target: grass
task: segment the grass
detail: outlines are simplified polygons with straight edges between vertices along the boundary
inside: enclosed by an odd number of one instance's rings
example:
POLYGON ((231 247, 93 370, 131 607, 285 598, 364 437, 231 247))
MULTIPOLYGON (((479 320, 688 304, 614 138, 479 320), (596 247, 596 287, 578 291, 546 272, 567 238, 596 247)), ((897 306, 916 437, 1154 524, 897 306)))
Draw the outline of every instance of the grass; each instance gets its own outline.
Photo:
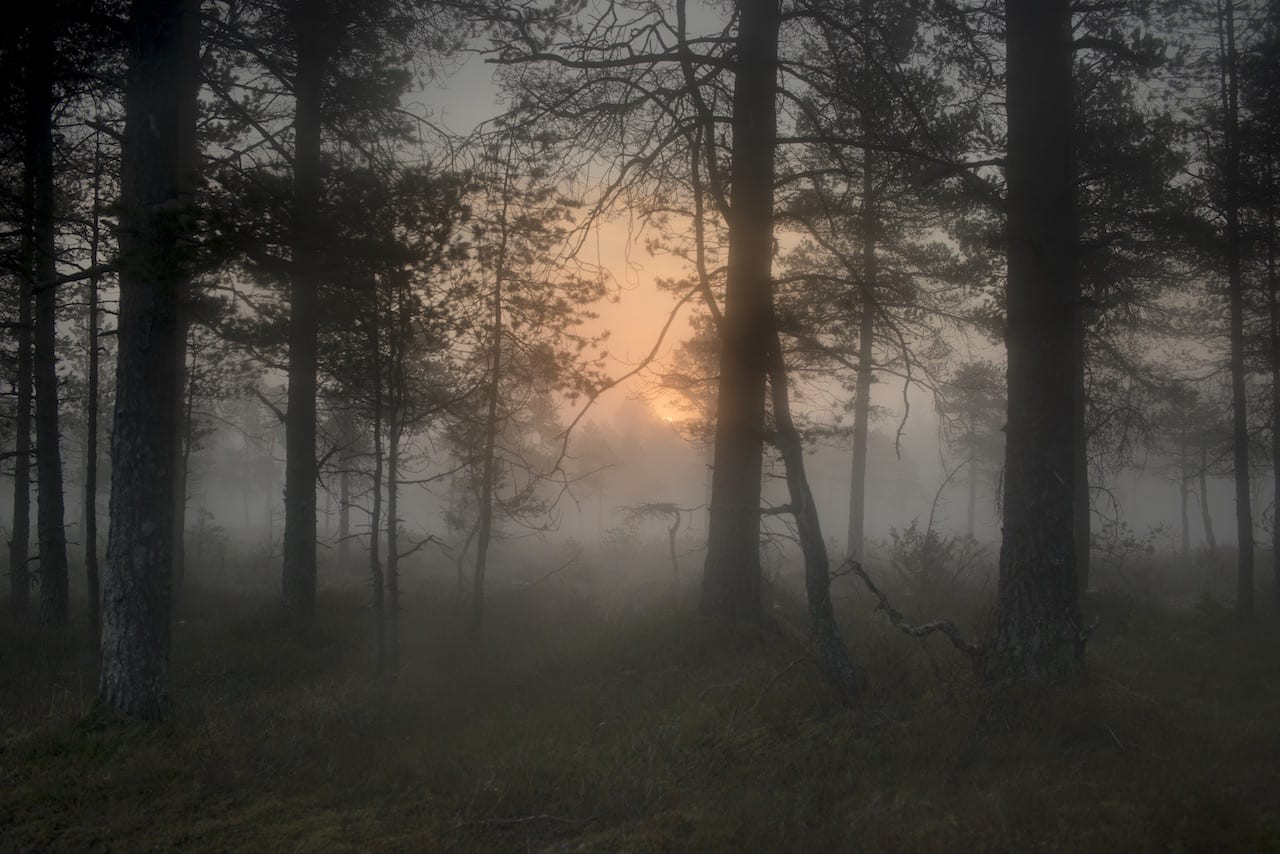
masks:
POLYGON ((203 590, 175 629, 172 721, 157 729, 103 719, 93 711, 94 658, 76 643, 49 652, 46 640, 6 626, 0 639, 0 850, 808 851, 1280 851, 1280 626, 1271 618, 1244 629, 1212 605, 1174 612, 1111 594, 1091 603, 1104 619, 1092 642, 1089 679, 1048 692, 990 694, 945 643, 922 643, 894 634, 857 601, 850 643, 870 673, 872 690, 857 711, 837 708, 803 653, 782 632, 717 626, 659 600, 611 612, 567 587, 546 586, 492 597, 487 634, 473 644, 445 593, 412 597, 405 607, 403 669, 394 685, 370 677, 369 617, 357 594, 328 594, 316 625, 302 630, 278 624, 271 602, 203 590))

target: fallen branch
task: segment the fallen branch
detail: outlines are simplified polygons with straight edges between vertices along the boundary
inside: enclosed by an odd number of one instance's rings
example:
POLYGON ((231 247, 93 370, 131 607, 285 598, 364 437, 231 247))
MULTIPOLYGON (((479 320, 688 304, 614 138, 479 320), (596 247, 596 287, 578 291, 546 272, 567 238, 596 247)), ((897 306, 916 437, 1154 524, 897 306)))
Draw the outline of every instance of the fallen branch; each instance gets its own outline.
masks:
POLYGON ((957 649, 974 658, 980 657, 985 652, 981 645, 964 638, 958 628, 950 620, 940 620, 919 625, 908 624, 903 615, 893 607, 865 571, 860 563, 854 560, 846 560, 840 571, 841 575, 851 573, 859 577, 878 601, 876 610, 884 612, 891 625, 912 637, 924 637, 936 632, 945 635, 957 649))

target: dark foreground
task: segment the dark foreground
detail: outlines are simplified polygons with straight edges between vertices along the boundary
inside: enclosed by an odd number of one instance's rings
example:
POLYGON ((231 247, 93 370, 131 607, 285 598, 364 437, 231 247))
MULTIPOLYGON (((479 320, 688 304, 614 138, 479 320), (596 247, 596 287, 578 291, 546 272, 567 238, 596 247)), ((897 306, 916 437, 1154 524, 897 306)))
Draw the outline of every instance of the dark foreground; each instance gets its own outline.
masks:
POLYGON ((801 650, 783 633, 765 629, 725 633, 665 601, 612 613, 581 596, 549 586, 495 599, 484 641, 470 643, 443 594, 406 603, 401 678, 393 685, 371 679, 367 612, 356 593, 323 599, 319 624, 302 632, 277 624, 270 603, 203 592, 175 630, 173 721, 159 731, 102 719, 93 710, 94 658, 80 649, 44 655, 35 640, 6 627, 0 656, 0 849, 20 851, 180 850, 886 851, 1280 851, 1280 632, 1272 619, 1238 630, 1227 613, 1209 605, 1172 613, 1112 596, 1093 602, 1104 619, 1091 644, 1091 679, 1049 694, 991 695, 974 682, 963 659, 944 644, 900 638, 862 607, 852 641, 874 684, 864 706, 852 713, 836 709, 801 650))

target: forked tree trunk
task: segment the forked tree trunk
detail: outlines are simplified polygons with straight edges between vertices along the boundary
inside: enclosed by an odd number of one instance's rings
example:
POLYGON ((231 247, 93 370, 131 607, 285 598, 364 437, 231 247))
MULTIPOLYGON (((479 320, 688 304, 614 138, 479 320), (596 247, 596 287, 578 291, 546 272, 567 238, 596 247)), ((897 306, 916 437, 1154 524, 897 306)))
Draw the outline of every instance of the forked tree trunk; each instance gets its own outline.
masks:
POLYGON ((52 74, 53 48, 50 20, 38 15, 32 42, 32 59, 27 70, 27 113, 25 169, 34 173, 34 206, 31 211, 35 261, 34 361, 33 368, 36 410, 36 459, 38 490, 37 519, 41 597, 40 620, 43 625, 66 627, 69 617, 69 594, 62 469, 58 410, 59 398, 56 345, 57 325, 57 264, 53 129, 55 97, 52 74))
POLYGON ((1237 615, 1244 619, 1252 618, 1254 594, 1254 545, 1248 445, 1248 418, 1245 369, 1244 284, 1241 266, 1240 201, 1240 152, 1238 118, 1238 83, 1233 0, 1223 4, 1220 22, 1222 40, 1221 49, 1222 108, 1224 117, 1225 199, 1227 261, 1230 325, 1230 370, 1232 401, 1232 445, 1235 489, 1238 551, 1237 564, 1237 615))
POLYGON ((316 382, 319 316, 319 248, 316 244, 321 187, 321 163, 322 87, 329 61, 328 34, 319 3, 296 0, 290 8, 291 24, 296 41, 297 65, 294 84, 295 112, 291 249, 288 385, 286 432, 286 472, 282 599, 285 615, 294 619, 308 619, 314 614, 316 595, 316 489, 317 467, 316 444, 316 382))
POLYGON ((774 152, 776 144, 776 81, 780 13, 778 0, 741 0, 739 14, 732 126, 732 172, 741 178, 732 182, 728 226, 727 283, 722 324, 712 490, 707 550, 700 608, 705 614, 738 619, 759 617, 762 608, 759 542, 764 413, 770 339, 769 316, 772 294, 774 152))
POLYGON ((116 403, 112 439, 113 468, 109 540, 105 573, 100 695, 105 705, 123 714, 153 720, 165 715, 168 697, 168 660, 171 604, 169 584, 172 542, 179 385, 176 367, 179 348, 181 291, 189 282, 186 216, 194 168, 199 7, 195 0, 134 0, 131 13, 120 209, 120 293, 116 403))
POLYGON ((1008 408, 1004 514, 996 626, 982 665, 986 678, 998 683, 1052 682, 1082 672, 1085 662, 1073 533, 1074 413, 1077 314, 1079 297, 1074 180, 1071 16, 1068 0, 1009 0, 1006 7, 1008 150, 1007 300, 1008 408))

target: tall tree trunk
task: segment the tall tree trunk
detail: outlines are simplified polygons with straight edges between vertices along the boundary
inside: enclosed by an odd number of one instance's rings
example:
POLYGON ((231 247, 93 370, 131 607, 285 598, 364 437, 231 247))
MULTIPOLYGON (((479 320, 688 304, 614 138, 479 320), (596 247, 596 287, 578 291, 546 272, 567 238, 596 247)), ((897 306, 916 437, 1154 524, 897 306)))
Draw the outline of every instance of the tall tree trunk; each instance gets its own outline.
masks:
POLYGON ((503 314, 502 310, 503 292, 502 269, 505 263, 505 251, 506 231, 504 198, 502 244, 499 251, 500 261, 494 284, 491 353, 491 374, 486 404, 485 441, 481 463, 481 479, 476 536, 476 559, 473 578, 471 628, 475 632, 479 631, 483 622, 487 557, 492 534, 494 480, 496 473, 495 461, 498 426, 498 404, 500 393, 503 314))
MULTIPOLYGON (((88 281, 87 332, 88 361, 86 401, 86 445, 84 491, 84 543, 86 587, 91 635, 97 642, 101 634, 101 589, 98 556, 97 502, 98 486, 97 478, 99 461, 98 435, 100 369, 99 338, 99 277, 94 273, 88 281)), ((95 135, 95 151, 90 249, 90 269, 95 271, 99 262, 100 240, 100 188, 102 173, 100 139, 95 135)))
MULTIPOLYGON (((1274 585, 1273 597, 1276 606, 1280 608, 1280 273, 1277 269, 1277 241, 1275 207, 1269 204, 1267 211, 1267 270, 1268 302, 1271 344, 1272 426, 1271 437, 1273 469, 1273 497, 1276 507, 1274 513, 1278 518, 1273 520, 1272 543, 1272 554, 1274 585)), ((1274 186, 1271 164, 1267 164, 1267 183, 1274 186)))
POLYGON ((113 428, 110 526, 105 576, 100 694, 105 705, 124 714, 152 720, 162 717, 167 709, 171 599, 170 578, 177 405, 180 388, 176 369, 181 330, 181 291, 189 282, 186 211, 194 176, 199 7, 195 0, 134 0, 131 13, 120 207, 120 293, 116 403, 113 428))
POLYGON ((1232 403, 1232 442, 1236 508, 1238 552, 1237 565, 1237 615, 1245 619, 1252 618, 1254 593, 1254 545, 1248 445, 1248 417, 1245 379, 1244 284, 1241 266, 1240 205, 1240 153, 1238 119, 1238 85, 1234 14, 1234 0, 1224 0, 1220 21, 1222 40, 1222 103, 1224 118, 1225 195, 1228 283, 1230 318, 1230 368, 1232 403))
POLYGON ((966 520, 966 534, 971 539, 975 538, 976 526, 977 489, 979 476, 976 438, 976 430, 972 411, 969 415, 969 422, 966 443, 971 456, 968 462, 968 485, 966 520))
POLYGON ((869 148, 863 152, 861 213, 862 225, 862 279, 859 285, 860 322, 859 329, 858 372, 856 382, 849 514, 846 549, 848 559, 863 561, 868 432, 873 363, 873 339, 875 327, 877 272, 876 246, 879 228, 873 171, 873 157, 869 148))
POLYGON ((1074 403, 1077 310, 1079 301, 1077 231, 1074 195, 1072 41, 1068 0, 1009 0, 1006 7, 1008 148, 1007 302, 1008 406, 1004 519, 995 633, 983 663, 987 678, 999 683, 1054 682, 1082 671, 1085 659, 1073 539, 1074 403))
POLYGON ((184 321, 180 334, 180 344, 177 362, 178 378, 178 392, 177 405, 180 436, 175 448, 176 459, 175 470, 172 571, 171 576, 171 590, 175 606, 179 603, 186 577, 185 523, 188 500, 187 491, 189 464, 194 434, 194 385, 190 380, 195 371, 194 356, 189 370, 187 363, 189 348, 190 324, 184 321))
POLYGON ((321 192, 321 95, 329 57, 326 28, 318 3, 298 0, 290 7, 291 23, 296 39, 294 190, 292 211, 288 383, 286 434, 286 469, 282 599, 285 615, 295 619, 306 619, 314 615, 316 591, 316 384, 319 314, 318 280, 320 269, 316 233, 321 192))
POLYGON ((370 529, 369 561, 372 591, 372 605, 375 627, 375 674, 381 676, 385 671, 385 613, 384 608, 385 578, 381 560, 380 548, 382 517, 382 487, 384 452, 382 437, 383 423, 383 379, 378 300, 375 286, 373 298, 372 332, 371 336, 373 415, 373 437, 374 461, 370 529))
POLYGON ((53 53, 51 21, 37 15, 37 33, 32 40, 33 57, 28 66, 26 168, 34 173, 34 207, 31 212, 35 255, 34 364, 36 455, 38 490, 37 525, 41 596, 40 616, 42 624, 63 627, 69 620, 68 566, 65 532, 63 481, 58 411, 59 399, 56 346, 57 322, 57 265, 53 123, 55 99, 52 63, 53 53))
POLYGON ((403 419, 405 411, 405 349, 412 335, 412 330, 407 320, 407 310, 396 294, 391 297, 397 301, 397 327, 391 340, 392 353, 388 383, 390 407, 388 415, 387 484, 387 651, 388 670, 394 679, 398 672, 399 648, 399 610, 400 604, 398 522, 398 473, 399 453, 404 431, 403 419))
POLYGON ((1209 556, 1215 555, 1217 546, 1211 513, 1208 501, 1207 481, 1208 463, 1208 447, 1207 440, 1202 437, 1200 466, 1198 475, 1199 485, 1199 501, 1206 549, 1209 556))
POLYGON ((770 344, 769 311, 772 297, 773 195, 776 122, 777 53, 780 22, 779 0, 740 0, 733 105, 732 173, 740 178, 732 182, 728 226, 727 284, 722 324, 713 475, 707 555, 704 570, 701 605, 702 613, 733 618, 757 618, 761 612, 761 569, 759 551, 760 508, 766 380, 770 344))
POLYGON ((1091 557, 1092 512, 1088 460, 1087 397, 1085 386, 1084 361, 1085 357, 1083 324, 1078 317, 1076 332, 1077 339, 1073 409, 1073 461, 1074 471, 1073 494, 1073 534, 1076 562, 1076 571, 1079 591, 1082 595, 1088 590, 1090 581, 1091 557))
POLYGON ((510 140, 505 161, 499 217, 499 241, 494 274, 490 363, 491 371, 486 404, 485 441, 481 463, 481 480, 476 534, 477 553, 473 577, 471 631, 479 633, 483 620, 488 549, 491 541, 496 470, 496 443, 499 430, 498 413, 502 373, 503 302, 506 297, 504 288, 506 267, 508 259, 509 213, 513 164, 514 140, 510 140))
POLYGON ((17 356, 13 522, 9 550, 10 582, 10 611, 17 619, 25 619, 29 613, 31 581, 29 567, 31 484, 31 423, 33 368, 32 359, 33 295, 37 280, 34 231, 35 181, 34 169, 23 169, 22 275, 18 279, 17 286, 19 290, 18 327, 16 334, 17 356))

